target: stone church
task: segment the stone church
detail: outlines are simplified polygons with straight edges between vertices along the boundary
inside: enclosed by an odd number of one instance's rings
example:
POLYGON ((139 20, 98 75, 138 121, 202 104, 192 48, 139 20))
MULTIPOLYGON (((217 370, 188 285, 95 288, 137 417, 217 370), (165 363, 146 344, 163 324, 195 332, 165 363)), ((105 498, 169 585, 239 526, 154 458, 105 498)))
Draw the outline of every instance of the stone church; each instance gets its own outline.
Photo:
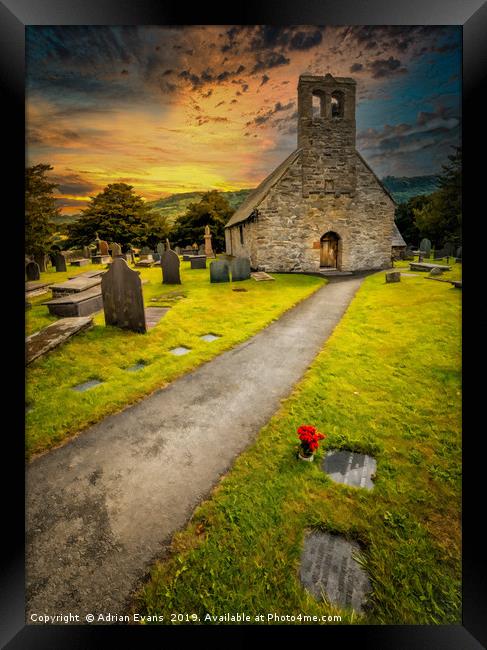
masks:
POLYGON ((227 254, 250 257, 252 269, 281 272, 299 271, 304 272, 348 272, 391 267, 392 252, 406 246, 394 222, 395 202, 372 170, 356 149, 355 91, 357 82, 347 77, 300 75, 298 87, 298 148, 267 177, 247 198, 227 223, 225 231, 227 254))

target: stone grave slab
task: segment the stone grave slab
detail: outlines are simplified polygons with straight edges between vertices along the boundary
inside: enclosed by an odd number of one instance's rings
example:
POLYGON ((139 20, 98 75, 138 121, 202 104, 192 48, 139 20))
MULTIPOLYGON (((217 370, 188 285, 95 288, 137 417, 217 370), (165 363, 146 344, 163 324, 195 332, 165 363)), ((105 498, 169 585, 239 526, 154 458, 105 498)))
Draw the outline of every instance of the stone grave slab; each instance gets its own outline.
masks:
POLYGON ((105 264, 111 262, 112 258, 108 255, 94 255, 96 256, 92 256, 91 260, 93 264, 105 264))
POLYGON ((30 281, 32 282, 26 282, 25 287, 26 298, 31 298, 38 295, 42 295, 48 292, 50 284, 49 283, 30 281))
POLYGON ((100 276, 108 272, 104 269, 99 269, 97 270, 88 271, 72 276, 68 276, 68 279, 71 280, 78 278, 92 278, 100 276))
POLYGON ((125 371, 130 372, 135 372, 139 370, 143 369, 148 365, 145 363, 140 362, 126 368, 124 368, 125 371))
POLYGON ((415 271, 423 271, 425 272, 430 271, 434 268, 438 268, 442 270, 451 270, 451 266, 430 263, 416 262, 410 262, 410 270, 415 271))
POLYGON ((180 260, 178 255, 172 250, 168 249, 163 254, 161 258, 161 264, 163 279, 163 284, 181 284, 180 273, 180 260))
POLYGON ((141 280, 138 272, 131 270, 124 258, 118 257, 113 260, 108 271, 101 277, 101 289, 103 297, 103 306, 106 324, 142 333, 147 332, 141 280))
POLYGON ((416 273, 407 273, 401 272, 401 276, 408 277, 418 277, 418 274, 416 273))
POLYGON ((346 450, 329 450, 324 458, 322 462, 322 468, 330 477, 333 481, 355 487, 372 490, 374 486, 372 479, 376 472, 376 460, 370 456, 346 450))
POLYGON ((187 354, 191 350, 183 346, 179 346, 168 351, 175 356, 181 356, 187 354))
POLYGON ((26 338, 26 365, 60 345, 76 334, 90 328, 93 324, 93 316, 84 317, 62 318, 39 331, 26 338))
POLYGON ((191 260, 191 256, 192 258, 193 256, 192 252, 191 254, 183 254, 183 261, 185 261, 186 262, 191 260))
POLYGON ((231 261, 231 267, 232 281, 241 281, 245 280, 250 279, 251 275, 250 259, 247 257, 238 257, 231 261))
POLYGON ((140 259, 139 261, 135 262, 135 267, 148 268, 154 266, 155 262, 151 259, 140 259))
POLYGON ((261 271, 259 272, 252 272, 251 275, 252 278, 257 281, 266 281, 275 280, 275 278, 274 278, 265 272, 261 271))
POLYGON ((206 255, 196 255, 198 256, 194 256, 190 257, 190 268, 193 269, 206 269, 206 255))
POLYGON ((320 600, 325 596, 331 604, 344 609, 349 607, 358 613, 363 613, 368 596, 372 590, 370 581, 367 574, 354 557, 360 553, 360 548, 357 542, 347 540, 342 536, 316 531, 311 531, 305 537, 303 551, 301 556, 300 579, 303 585, 316 599, 320 600))
POLYGON ((147 331, 156 326, 162 318, 169 310, 171 308, 163 307, 145 307, 145 314, 147 331))
POLYGON ((210 263, 210 282, 213 283, 230 282, 229 269, 229 265, 228 261, 224 260, 219 260, 210 263))
POLYGON ((103 383, 103 382, 97 379, 94 379, 72 387, 72 390, 74 390, 78 392, 83 392, 103 383))
POLYGON ((222 337, 209 333, 198 337, 202 340, 206 342, 212 342, 222 337))
POLYGON ((84 291, 70 294, 64 294, 44 303, 48 307, 50 314, 60 317, 74 317, 87 316, 103 309, 103 300, 100 286, 98 285, 84 291))
POLYGON ((50 288, 54 297, 58 297, 76 293, 80 293, 97 286, 101 284, 101 276, 89 277, 77 277, 62 283, 52 284, 50 288))
POLYGON ((87 258, 80 258, 82 259, 73 260, 70 262, 70 266, 74 266, 79 267, 85 266, 90 264, 91 260, 87 258))
POLYGON ((462 289, 462 281, 452 281, 451 283, 455 288, 462 289))

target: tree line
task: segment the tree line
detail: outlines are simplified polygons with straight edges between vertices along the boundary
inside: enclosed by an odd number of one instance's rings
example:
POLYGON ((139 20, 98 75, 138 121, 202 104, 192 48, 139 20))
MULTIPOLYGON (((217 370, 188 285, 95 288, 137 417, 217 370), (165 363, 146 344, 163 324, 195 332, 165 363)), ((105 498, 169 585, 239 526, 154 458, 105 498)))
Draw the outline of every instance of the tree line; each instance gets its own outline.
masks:
POLYGON ((25 228, 25 248, 28 255, 39 255, 55 248, 79 248, 93 244, 97 234, 101 239, 120 244, 123 250, 133 247, 149 246, 155 248, 157 243, 169 238, 172 245, 190 246, 194 243, 203 244, 206 224, 210 227, 213 247, 218 253, 225 249, 224 227, 234 211, 225 197, 219 191, 210 191, 204 194, 200 201, 189 204, 185 212, 171 225, 166 217, 149 208, 141 197, 135 193, 133 186, 123 183, 111 183, 95 196, 90 198, 90 203, 77 220, 63 227, 63 239, 58 238, 60 227, 54 220, 61 215, 54 194, 57 185, 48 179, 48 172, 54 168, 47 164, 39 164, 26 169, 25 228))
MULTIPOLYGON (((90 198, 90 203, 77 220, 67 226, 61 248, 67 249, 90 245, 95 240, 96 232, 101 239, 121 244, 123 250, 146 245, 153 247, 168 237, 173 245, 188 246, 194 243, 202 244, 206 224, 210 226, 213 246, 218 253, 225 249, 224 227, 234 211, 225 196, 217 191, 208 191, 198 202, 190 203, 185 212, 171 225, 166 217, 149 208, 141 197, 135 193, 133 186, 123 183, 111 183, 95 196, 90 198)), ((422 238, 429 238, 435 247, 442 247, 446 242, 461 245, 462 211, 462 148, 456 148, 439 175, 438 190, 428 195, 416 196, 397 206, 395 218, 400 232, 408 244, 418 245, 422 238)), ((33 255, 41 254, 50 250, 56 241, 55 236, 60 227, 53 220, 61 214, 53 194, 58 185, 49 180, 48 173, 53 168, 47 164, 39 164, 26 169, 25 228, 25 244, 27 253, 33 255)))

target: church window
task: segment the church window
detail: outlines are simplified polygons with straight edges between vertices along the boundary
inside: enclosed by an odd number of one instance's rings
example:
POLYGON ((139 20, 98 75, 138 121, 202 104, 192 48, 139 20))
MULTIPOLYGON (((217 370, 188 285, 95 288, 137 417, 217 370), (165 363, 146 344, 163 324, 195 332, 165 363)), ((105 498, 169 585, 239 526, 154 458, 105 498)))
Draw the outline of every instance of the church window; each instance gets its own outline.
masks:
POLYGON ((333 118, 343 117, 344 111, 344 101, 343 92, 337 91, 332 94, 331 99, 331 113, 333 118))
POLYGON ((312 96, 312 118, 315 119, 324 117, 325 115, 324 106, 325 108, 324 95, 322 92, 317 90, 318 91, 313 91, 312 96))
POLYGON ((244 243, 244 236, 243 227, 241 224, 239 227, 240 243, 243 247, 244 243))

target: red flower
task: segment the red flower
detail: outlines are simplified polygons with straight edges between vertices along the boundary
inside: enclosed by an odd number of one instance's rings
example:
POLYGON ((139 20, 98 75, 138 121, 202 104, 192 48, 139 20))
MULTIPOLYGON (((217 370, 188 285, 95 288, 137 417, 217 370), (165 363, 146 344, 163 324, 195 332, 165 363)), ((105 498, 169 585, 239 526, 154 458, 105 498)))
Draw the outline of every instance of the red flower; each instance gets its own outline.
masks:
POLYGON ((298 436, 301 442, 301 447, 306 455, 309 455, 318 449, 319 441, 324 439, 326 436, 316 430, 316 427, 309 425, 302 425, 297 429, 298 436))

